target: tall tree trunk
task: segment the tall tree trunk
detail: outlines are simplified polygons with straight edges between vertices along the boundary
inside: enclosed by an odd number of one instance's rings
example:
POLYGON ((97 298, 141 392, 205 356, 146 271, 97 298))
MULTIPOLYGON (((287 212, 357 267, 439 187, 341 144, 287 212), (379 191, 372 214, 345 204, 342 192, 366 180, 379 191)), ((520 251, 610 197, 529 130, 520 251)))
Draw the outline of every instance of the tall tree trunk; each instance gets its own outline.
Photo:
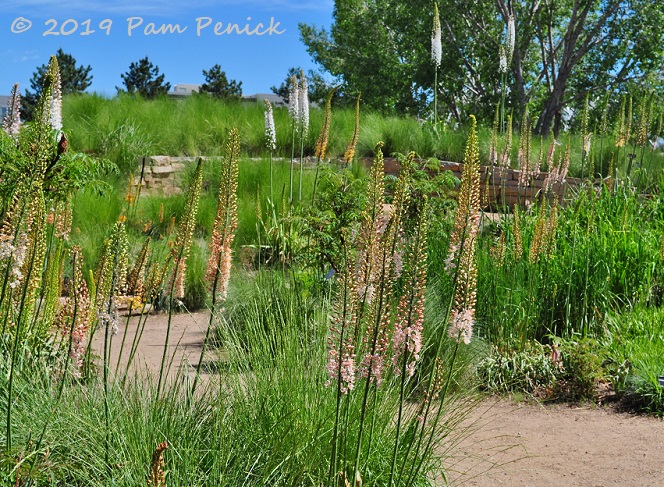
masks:
POLYGON ((536 133, 543 136, 547 136, 554 124, 554 135, 557 137, 560 130, 561 120, 565 90, 567 81, 569 74, 563 77, 563 72, 560 72, 552 91, 538 119, 535 129, 536 133))

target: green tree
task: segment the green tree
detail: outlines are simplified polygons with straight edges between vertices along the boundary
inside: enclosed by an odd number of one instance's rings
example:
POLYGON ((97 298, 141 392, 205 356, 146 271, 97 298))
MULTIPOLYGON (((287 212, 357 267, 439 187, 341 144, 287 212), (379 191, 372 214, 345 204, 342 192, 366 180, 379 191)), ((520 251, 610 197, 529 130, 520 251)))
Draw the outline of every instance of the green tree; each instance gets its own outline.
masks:
POLYGON ((427 98, 424 86, 430 86, 433 79, 433 70, 428 64, 429 55, 428 47, 431 25, 426 19, 432 20, 432 5, 425 5, 419 0, 376 0, 369 3, 352 0, 336 0, 333 15, 334 21, 329 32, 324 28, 303 24, 299 26, 302 39, 314 60, 333 76, 341 79, 343 92, 350 93, 361 92, 363 100, 368 106, 386 113, 417 113, 425 107, 427 98))
MULTIPOLYGON (((92 75, 90 74, 91 66, 77 66, 76 61, 72 55, 66 53, 60 48, 55 55, 60 70, 62 95, 73 93, 79 93, 84 91, 91 85, 92 75)), ((33 112, 39 98, 48 68, 48 64, 43 64, 36 69, 30 81, 30 85, 33 91, 26 89, 22 100, 22 115, 25 120, 32 120, 33 112)))
POLYGON ((170 83, 164 82, 165 74, 159 74, 159 68, 151 63, 147 56, 136 63, 132 62, 127 73, 121 75, 126 90, 116 87, 118 93, 125 92, 132 93, 136 93, 145 98, 151 99, 161 95, 165 95, 169 91, 171 87, 170 83))
POLYGON ((209 71, 203 70, 203 74, 205 78, 206 82, 200 86, 200 93, 206 93, 216 98, 235 100, 239 100, 242 95, 242 88, 241 90, 242 81, 238 82, 234 80, 228 80, 225 72, 221 70, 221 66, 219 64, 215 64, 209 71))
MULTIPOLYGON (((306 75, 310 102, 315 103, 319 105, 323 105, 328 92, 334 85, 329 83, 325 79, 319 72, 309 70, 306 75)), ((270 88, 273 93, 283 98, 284 102, 288 105, 289 99, 289 93, 291 78, 293 75, 300 79, 301 68, 290 67, 288 71, 285 80, 278 86, 273 86, 270 88)), ((335 90, 334 99, 335 104, 339 104, 344 95, 335 90)))
MULTIPOLYGON (((464 0, 448 0, 439 3, 442 28, 443 56, 439 77, 438 95, 439 105, 446 106, 459 121, 470 112, 489 118, 500 98, 502 77, 499 68, 499 51, 505 41, 508 19, 514 17, 516 38, 514 51, 507 64, 508 103, 516 113, 522 113, 527 104, 536 117, 536 131, 546 133, 559 122, 563 106, 581 106, 588 90, 597 91, 596 100, 609 90, 617 90, 630 81, 643 79, 661 68, 664 42, 664 3, 647 0, 569 0, 543 1, 478 0, 470 4, 464 0)), ((309 52, 325 70, 341 78, 346 86, 361 92, 366 104, 384 111, 409 112, 421 111, 433 98, 430 86, 434 78, 429 49, 434 3, 415 0, 375 0, 371 2, 352 0, 336 0, 331 30, 300 24, 300 34, 309 52)))

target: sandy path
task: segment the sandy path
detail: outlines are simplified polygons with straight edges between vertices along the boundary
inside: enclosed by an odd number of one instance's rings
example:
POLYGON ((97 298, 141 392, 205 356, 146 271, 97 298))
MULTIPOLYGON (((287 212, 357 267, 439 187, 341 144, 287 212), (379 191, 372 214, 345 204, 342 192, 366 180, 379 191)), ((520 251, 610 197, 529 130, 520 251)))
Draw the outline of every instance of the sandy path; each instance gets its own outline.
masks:
POLYGON ((517 405, 504 400, 496 401, 488 400, 473 413, 466 423, 478 429, 459 446, 457 464, 451 466, 455 471, 448 474, 454 485, 477 486, 531 486, 600 487, 610 486, 635 487, 664 486, 664 421, 655 418, 616 412, 611 408, 558 405, 517 405))
MULTIPOLYGON (((167 353, 168 376, 174 378, 180 370, 187 371, 191 375, 195 373, 209 320, 209 312, 195 312, 191 313, 174 314, 171 321, 171 328, 167 353)), ((162 359, 168 319, 168 313, 151 314, 145 323, 137 351, 131 365, 131 371, 148 371, 157 378, 162 359)), ((111 370, 115 371, 121 348, 123 349, 118 370, 121 375, 126 369, 130 350, 139 322, 139 317, 131 317, 127 329, 127 336, 124 347, 121 346, 125 329, 126 317, 120 317, 119 333, 113 339, 111 345, 111 370)), ((93 341, 93 347, 98 355, 102 355, 104 337, 101 329, 93 341)), ((214 352, 207 352, 204 361, 204 365, 214 358, 214 352)), ((206 373, 205 366, 202 372, 206 373)))
MULTIPOLYGON (((574 407, 566 405, 541 406, 537 405, 519 405, 503 400, 487 400, 471 413, 463 425, 468 428, 468 435, 454 449, 454 457, 446 460, 447 477, 452 485, 483 487, 495 486, 634 487, 664 486, 664 421, 655 418, 616 412, 609 408, 574 407)), ((205 311, 191 314, 177 314, 173 316, 168 357, 173 359, 168 376, 173 378, 180 369, 188 371, 191 376, 197 364, 209 317, 205 311)), ((147 322, 133 366, 134 370, 150 370, 156 377, 161 362, 167 319, 166 313, 150 316, 147 322)), ((129 349, 139 320, 132 317, 120 369, 124 372, 129 349)), ((124 330, 123 321, 119 334, 113 338, 111 362, 115 368, 124 330)), ((94 339, 98 351, 103 345, 103 336, 94 339)), ((211 353, 206 361, 215 357, 211 353)))

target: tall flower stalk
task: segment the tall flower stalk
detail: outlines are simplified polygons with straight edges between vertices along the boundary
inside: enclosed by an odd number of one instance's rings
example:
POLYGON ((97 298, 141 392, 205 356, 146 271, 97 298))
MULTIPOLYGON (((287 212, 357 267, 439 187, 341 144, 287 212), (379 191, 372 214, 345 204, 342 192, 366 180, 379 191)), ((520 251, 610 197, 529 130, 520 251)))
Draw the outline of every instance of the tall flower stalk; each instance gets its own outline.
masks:
POLYGON ((344 162, 349 165, 353 160, 355 155, 355 151, 359 137, 360 125, 360 95, 359 93, 356 100, 355 109, 354 126, 354 130, 353 135, 344 153, 344 162))
POLYGON ((17 142, 18 140, 18 134, 21 126, 20 103, 20 97, 19 84, 17 83, 13 85, 8 103, 7 110, 2 123, 3 130, 17 142))
POLYGON ((510 14, 506 20, 506 27, 505 42, 499 46, 499 71, 501 74, 501 101, 500 122, 501 132, 505 131, 505 127, 504 123, 505 119, 506 91, 507 77, 510 64, 514 53, 516 36, 515 27, 515 18, 513 14, 510 14))
POLYGON ((168 320, 156 394, 158 399, 160 395, 166 361, 172 321, 172 316, 175 303, 175 297, 184 297, 184 283, 186 267, 186 263, 192 243, 198 209, 203 177, 202 166, 203 159, 199 158, 191 187, 188 192, 187 199, 183 214, 178 226, 175 242, 171 250, 169 258, 172 262, 173 267, 169 282, 169 303, 168 320))
MULTIPOLYGON (((413 454, 414 460, 406 477, 406 483, 400 483, 405 470, 405 462, 399 474, 398 485, 412 485, 423 464, 423 460, 432 449, 434 440, 452 378, 452 371, 461 342, 470 341, 474 314, 476 273, 475 252, 475 239, 478 230, 479 216, 480 181, 479 172, 479 148, 475 117, 471 115, 469 132, 465 152, 461 186, 459 194, 459 205, 457 211, 450 249, 459 258, 454 281, 455 292, 447 308, 447 318, 450 323, 449 333, 456 342, 445 382, 441 376, 440 367, 431 367, 426 382, 426 389, 431 396, 438 395, 439 403, 432 422, 425 431, 429 417, 432 412, 432 401, 427 401, 420 414, 420 428, 411 437, 407 452, 413 454), (452 316, 455 309, 463 312, 456 311, 456 322, 452 316), (436 385, 444 382, 444 386, 438 388, 436 385)), ((435 347, 434 357, 439 357, 443 343, 442 333, 435 347)))
POLYGON ((60 136, 62 129, 62 101, 61 76, 56 56, 51 56, 47 70, 51 75, 53 79, 52 90, 52 95, 50 101, 50 122, 51 128, 57 132, 57 136, 60 136))
POLYGON ((210 256, 207 267, 206 279, 212 286, 212 300, 210 317, 191 391, 193 395, 197 385, 215 315, 218 300, 226 300, 232 262, 232 244, 238 224, 237 213, 237 192, 238 166, 240 142, 237 128, 233 128, 230 133, 226 147, 226 157, 222 160, 221 171, 221 180, 218 199, 217 211, 213 228, 210 246, 210 256))
POLYGON ((112 337, 118 333, 118 296, 124 293, 126 283, 128 255, 128 244, 126 231, 123 221, 117 221, 110 236, 106 243, 102 261, 99 271, 97 285, 97 310, 99 323, 104 329, 103 368, 105 434, 105 464, 110 473, 111 468, 110 459, 110 412, 108 399, 110 370, 110 357, 112 345, 112 337))
POLYGON ((265 120, 265 144, 269 154, 270 180, 270 201, 274 201, 273 196, 273 153, 276 149, 276 132, 273 113, 273 109, 268 99, 264 99, 264 104, 265 110, 264 114, 265 120))
POLYGON ((407 383, 414 373, 422 347, 423 316, 426 279, 426 198, 412 198, 411 189, 415 154, 411 153, 402 162, 391 205, 385 204, 384 167, 381 143, 377 145, 366 191, 366 202, 357 231, 344 232, 344 266, 339 272, 337 294, 328 342, 328 386, 335 385, 337 400, 328 485, 333 485, 340 468, 346 477, 361 483, 360 467, 366 451, 372 448, 374 419, 381 397, 378 390, 385 381, 398 380, 401 388, 397 433, 390 484, 398 484, 396 467, 401 453, 400 437, 405 425, 404 405, 407 399, 407 383), (360 403, 359 418, 351 425, 348 413, 351 402, 360 403), (357 399, 351 399, 351 394, 361 394, 357 399), (354 440, 354 452, 348 450, 354 440))
MULTIPOLYGON (((14 329, 13 345, 11 349, 10 368, 7 392, 6 439, 6 450, 10 451, 12 447, 12 435, 13 385, 16 372, 16 363, 21 341, 31 318, 42 276, 43 266, 46 249, 45 236, 45 219, 44 196, 40 181, 35 181, 27 200, 24 226, 21 232, 18 226, 14 233, 16 246, 13 255, 13 272, 16 278, 14 287, 10 285, 13 296, 10 305, 13 311, 6 315, 5 320, 11 319, 14 329)), ((21 225, 20 219, 15 225, 21 225)))
POLYGON ((312 204, 315 200, 319 169, 319 164, 325 158, 326 154, 329 137, 331 122, 331 106, 332 98, 337 87, 334 87, 328 91, 326 97, 323 120, 321 130, 317 139, 315 148, 316 168, 312 198, 312 204))
POLYGON ((290 166, 289 206, 293 204, 293 168, 295 153, 296 136, 299 130, 300 122, 299 95, 299 84, 297 76, 293 75, 290 79, 289 94, 289 101, 288 110, 292 120, 292 146, 290 166))
MULTIPOLYGON (((405 396, 407 380, 414 375, 416 363, 419 359, 422 348, 422 335, 423 329, 427 266, 427 232, 426 197, 423 202, 423 207, 419 209, 419 217, 408 253, 406 269, 405 286, 406 291, 401 297, 399 301, 392 340, 394 353, 392 361, 396 374, 401 376, 399 392, 399 405, 393 454, 388 487, 392 487, 400 444, 400 435, 404 417, 403 407, 406 400, 405 396)), ((408 460, 406 456, 404 463, 408 460)))
POLYGON ((434 84, 433 88, 434 94, 434 125, 437 125, 438 120, 437 107, 438 74, 441 65, 442 57, 442 43, 441 26, 437 1, 434 5, 433 25, 431 39, 431 59, 434 66, 434 84))
POLYGON ((309 108, 308 83, 304 71, 300 70, 300 80, 298 92, 298 105, 300 129, 299 132, 301 145, 300 146, 299 182, 298 201, 301 201, 302 195, 303 162, 304 160, 304 143, 309 131, 309 108))

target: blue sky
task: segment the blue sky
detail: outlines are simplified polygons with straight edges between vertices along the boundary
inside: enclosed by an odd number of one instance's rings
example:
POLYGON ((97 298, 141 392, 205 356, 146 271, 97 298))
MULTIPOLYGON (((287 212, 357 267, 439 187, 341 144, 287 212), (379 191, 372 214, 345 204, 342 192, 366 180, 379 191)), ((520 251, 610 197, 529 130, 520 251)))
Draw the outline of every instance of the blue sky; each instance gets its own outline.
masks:
POLYGON ((60 48, 74 57, 79 65, 91 65, 93 78, 90 90, 109 96, 116 95, 115 86, 122 86, 121 75, 128 70, 130 63, 147 56, 171 84, 204 82, 202 71, 219 63, 229 78, 242 81, 243 94, 270 92, 270 87, 283 82, 289 67, 300 66, 306 70, 316 68, 299 37, 298 22, 328 27, 332 21, 333 0, 162 0, 84 0, 64 1, 42 0, 2 0, 0 7, 0 94, 9 94, 13 83, 18 82, 23 92, 37 66, 47 63, 50 56, 60 48), (224 33, 229 24, 238 24, 240 32, 224 33), (222 35, 215 35, 214 28, 219 23, 217 30, 222 35), (249 31, 264 35, 247 35, 249 31), (171 30, 161 27, 170 24, 171 30), (55 36, 47 31, 60 33, 55 36))

